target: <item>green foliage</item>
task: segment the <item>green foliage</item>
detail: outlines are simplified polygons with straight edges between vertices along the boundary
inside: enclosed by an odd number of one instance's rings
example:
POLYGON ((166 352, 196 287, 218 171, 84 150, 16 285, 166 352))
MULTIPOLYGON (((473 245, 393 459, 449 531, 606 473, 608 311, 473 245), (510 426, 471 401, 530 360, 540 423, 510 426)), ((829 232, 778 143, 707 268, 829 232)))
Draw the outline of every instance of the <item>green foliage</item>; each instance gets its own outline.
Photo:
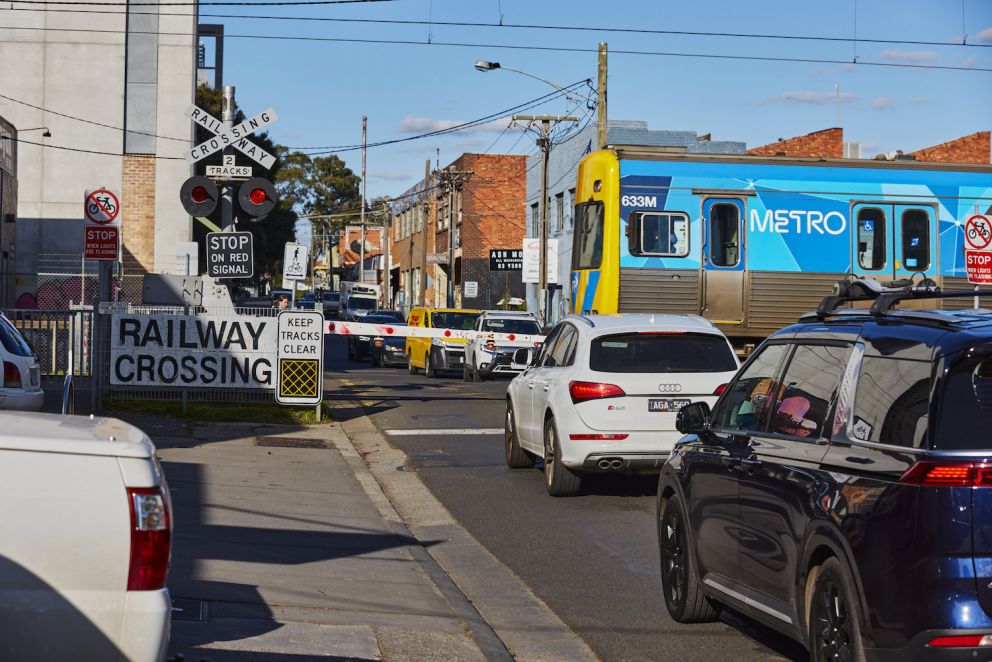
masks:
POLYGON ((300 152, 291 152, 282 156, 283 166, 276 180, 281 196, 293 201, 295 207, 305 215, 326 215, 357 207, 360 203, 360 177, 352 172, 338 156, 310 156, 300 152))

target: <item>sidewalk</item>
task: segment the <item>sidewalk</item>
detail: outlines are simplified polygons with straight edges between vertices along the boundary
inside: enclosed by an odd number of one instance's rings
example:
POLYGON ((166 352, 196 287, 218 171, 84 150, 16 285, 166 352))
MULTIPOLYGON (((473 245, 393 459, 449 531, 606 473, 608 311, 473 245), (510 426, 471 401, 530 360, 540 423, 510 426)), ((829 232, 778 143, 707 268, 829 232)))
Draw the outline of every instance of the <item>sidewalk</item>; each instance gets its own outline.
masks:
POLYGON ((460 660, 509 659, 505 647, 425 550, 438 541, 416 541, 405 527, 337 423, 307 428, 232 424, 189 424, 171 419, 131 416, 127 419, 144 429, 155 442, 172 494, 175 526, 169 586, 176 604, 169 658, 190 661, 258 660, 296 662, 335 659, 376 660, 460 660))

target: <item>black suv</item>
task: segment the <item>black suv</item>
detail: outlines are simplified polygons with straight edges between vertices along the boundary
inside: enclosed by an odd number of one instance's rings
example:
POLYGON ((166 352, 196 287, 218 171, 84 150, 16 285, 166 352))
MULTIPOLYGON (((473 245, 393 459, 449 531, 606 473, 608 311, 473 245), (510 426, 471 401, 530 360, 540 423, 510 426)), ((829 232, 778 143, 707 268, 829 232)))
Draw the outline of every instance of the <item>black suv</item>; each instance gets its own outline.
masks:
POLYGON ((661 472, 658 495, 658 528, 664 598, 670 615, 680 623, 714 619, 717 603, 736 609, 806 644, 813 660, 992 659, 992 312, 985 310, 894 310, 896 302, 918 299, 970 297, 972 293, 942 293, 931 283, 884 289, 873 281, 845 281, 812 313, 768 338, 752 355, 711 410, 704 402, 687 405, 678 415, 678 428, 685 434, 661 472), (871 301, 871 308, 837 309, 850 301, 871 301))

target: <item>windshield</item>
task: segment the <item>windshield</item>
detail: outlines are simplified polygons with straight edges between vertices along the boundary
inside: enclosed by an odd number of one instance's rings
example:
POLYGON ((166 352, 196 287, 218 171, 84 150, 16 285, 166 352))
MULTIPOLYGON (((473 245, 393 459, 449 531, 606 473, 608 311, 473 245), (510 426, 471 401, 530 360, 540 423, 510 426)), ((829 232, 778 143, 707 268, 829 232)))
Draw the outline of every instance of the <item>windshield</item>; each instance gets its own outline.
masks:
POLYGON ((575 215, 576 223, 573 237, 572 270, 597 269, 601 266, 603 250, 604 224, 604 206, 602 202, 590 201, 591 202, 577 204, 575 208, 575 215))
POLYGON ((405 322, 397 321, 394 317, 385 315, 367 315, 363 321, 367 323, 378 324, 386 324, 394 326, 406 326, 405 322))
POLYGON ((483 321, 482 331, 528 335, 540 335, 541 331, 539 326, 536 321, 521 319, 508 319, 492 318, 483 321))
POLYGON ((592 341, 590 356, 590 367, 593 371, 616 373, 690 373, 735 371, 738 366, 728 342, 721 336, 705 334, 687 334, 628 333, 599 337, 592 341))
POLYGON ((4 318, 0 318, 0 342, 6 351, 17 356, 28 357, 33 355, 33 351, 18 331, 4 318))
POLYGON ((431 316, 431 327, 436 328, 446 328, 458 330, 472 330, 480 313, 440 312, 434 312, 431 316))
POLYGON ((353 296, 349 298, 347 307, 352 309, 367 310, 373 310, 376 306, 376 300, 370 298, 353 296))

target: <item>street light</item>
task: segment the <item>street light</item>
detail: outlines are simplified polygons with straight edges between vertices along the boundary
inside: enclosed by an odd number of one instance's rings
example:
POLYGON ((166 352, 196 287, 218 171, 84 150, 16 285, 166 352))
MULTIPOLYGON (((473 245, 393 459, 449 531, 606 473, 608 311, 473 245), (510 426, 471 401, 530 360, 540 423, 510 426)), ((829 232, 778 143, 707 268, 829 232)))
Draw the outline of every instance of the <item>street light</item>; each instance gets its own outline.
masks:
MULTIPOLYGON (((51 132, 47 126, 39 127, 21 129, 17 129, 17 133, 21 133, 29 131, 43 130, 42 137, 48 138, 52 136, 51 132)), ((9 139, 10 137, 6 135, 0 137, 7 138, 9 139)))
POLYGON ((562 86, 552 81, 525 71, 509 67, 503 66, 498 62, 482 60, 477 60, 474 65, 475 69, 481 72, 486 72, 501 69, 509 71, 538 80, 554 88, 568 96, 576 96, 592 104, 596 103, 595 99, 572 90, 568 90, 562 86))

